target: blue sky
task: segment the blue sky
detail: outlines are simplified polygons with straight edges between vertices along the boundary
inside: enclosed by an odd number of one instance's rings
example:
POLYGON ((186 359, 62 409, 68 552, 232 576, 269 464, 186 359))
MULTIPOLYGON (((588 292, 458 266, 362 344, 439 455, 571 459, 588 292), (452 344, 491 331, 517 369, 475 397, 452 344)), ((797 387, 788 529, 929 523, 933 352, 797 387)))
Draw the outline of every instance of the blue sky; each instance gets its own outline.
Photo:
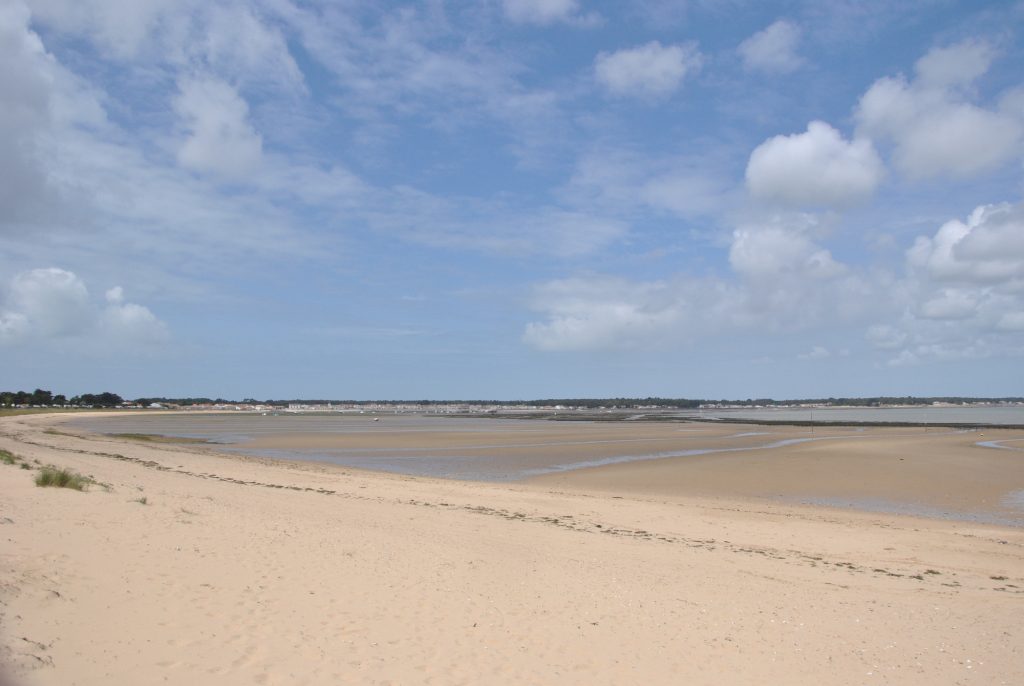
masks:
POLYGON ((111 390, 124 395, 374 398, 526 398, 583 396, 790 397, 858 395, 1024 394, 1024 2, 822 2, 509 0, 405 3, 272 0, 4 0, 0 10, 0 386, 74 393, 111 390))

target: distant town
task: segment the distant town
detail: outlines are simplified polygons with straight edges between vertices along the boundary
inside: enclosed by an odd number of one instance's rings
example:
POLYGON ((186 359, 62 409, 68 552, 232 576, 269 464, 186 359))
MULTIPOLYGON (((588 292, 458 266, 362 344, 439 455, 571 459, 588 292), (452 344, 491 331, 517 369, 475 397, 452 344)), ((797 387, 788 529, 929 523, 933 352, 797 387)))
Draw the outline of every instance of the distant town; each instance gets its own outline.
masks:
POLYGON ((437 414, 596 411, 656 411, 722 409, 851 407, 992 406, 1024 406, 1024 397, 1003 397, 997 398, 946 396, 941 397, 887 396, 856 398, 851 397, 777 400, 770 398, 721 400, 647 397, 643 398, 570 398, 504 401, 498 400, 339 400, 314 399, 260 400, 249 398, 239 400, 199 397, 176 398, 156 397, 125 399, 113 392, 68 396, 41 389, 30 391, 0 391, 0 407, 13 408, 182 410, 228 412, 295 413, 361 413, 372 412, 437 414))

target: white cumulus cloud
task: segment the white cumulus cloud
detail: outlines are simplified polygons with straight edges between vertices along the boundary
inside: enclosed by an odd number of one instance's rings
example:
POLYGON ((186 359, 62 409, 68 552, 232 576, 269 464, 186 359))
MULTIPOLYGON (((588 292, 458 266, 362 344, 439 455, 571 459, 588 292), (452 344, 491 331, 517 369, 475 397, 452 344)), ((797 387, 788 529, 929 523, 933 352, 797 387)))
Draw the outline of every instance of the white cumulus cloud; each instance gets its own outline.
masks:
POLYGON ((902 314, 897 321, 873 326, 867 332, 868 342, 877 349, 891 352, 890 365, 923 364, 929 361, 1024 355, 1024 342, 1019 335, 1024 326, 1024 205, 1004 204, 978 206, 965 220, 956 219, 946 222, 930 236, 919 236, 906 254, 906 272, 886 297, 901 307, 902 314))
POLYGON ((1012 290, 1024 289, 1024 205, 1003 204, 977 207, 964 222, 956 218, 946 223, 932 237, 920 236, 908 253, 908 261, 912 268, 922 272, 935 281, 1001 285, 1012 290))
POLYGON ((147 307, 133 303, 112 304, 102 310, 98 324, 107 335, 121 341, 128 341, 135 344, 149 343, 158 344, 166 339, 166 327, 147 307))
POLYGON ((606 275, 590 275, 552 281, 536 287, 531 304, 545 319, 526 325, 523 342, 543 350, 631 349, 662 348, 721 333, 757 330, 790 331, 857 320, 865 315, 863 310, 886 305, 876 296, 881 284, 859 277, 806 236, 805 221, 780 221, 738 229, 734 234, 729 256, 733 272, 729 278, 680 276, 659 281, 637 281, 606 275))
POLYGON ((106 304, 102 305, 93 302, 83 281, 72 272, 58 268, 39 268, 17 274, 11 281, 0 304, 0 343, 9 344, 29 343, 43 345, 66 340, 117 347, 131 345, 160 343, 167 338, 166 325, 144 306, 123 302, 123 288, 115 287, 107 291, 106 304))
POLYGON ((595 60, 595 71, 598 81, 614 95, 635 95, 649 97, 665 96, 676 90, 686 76, 698 70, 703 62, 703 57, 694 43, 663 46, 659 41, 653 41, 644 45, 611 53, 600 53, 595 60))
POLYGON ((943 289, 933 297, 922 304, 920 311, 923 317, 931 319, 938 319, 957 320, 969 318, 977 312, 978 301, 974 294, 967 290, 959 289, 943 289))
POLYGON ((749 190, 755 197, 791 206, 836 207, 848 206, 868 198, 874 192, 884 175, 884 167, 871 142, 862 138, 847 142, 832 126, 820 121, 811 121, 805 133, 777 136, 767 140, 752 152, 746 170, 746 179, 749 190))
POLYGON ((885 77, 875 82, 860 100, 856 113, 860 131, 876 139, 892 141, 896 167, 913 179, 937 176, 969 177, 992 170, 1021 155, 1021 145, 1024 140, 1024 114, 1009 107, 988 109, 971 102, 971 84, 987 71, 995 53, 986 44, 971 41, 933 50, 916 62, 916 79, 909 81, 903 76, 885 77))
POLYGON ((550 351, 666 348, 723 335, 822 333, 849 329, 848 342, 862 334, 861 351, 812 345, 797 357, 808 360, 859 354, 877 356, 877 362, 894 366, 919 365, 945 361, 1024 357, 1024 205, 999 204, 977 207, 966 219, 947 222, 930 235, 920 236, 907 252, 903 270, 892 271, 843 263, 819 242, 823 231, 812 215, 787 214, 734 229, 728 253, 729 273, 722 275, 694 276, 683 274, 657 280, 636 280, 598 274, 551 281, 535 287, 531 305, 541 316, 526 326, 522 339, 531 346, 550 351))
POLYGON ((18 332, 23 335, 31 334, 41 337, 58 337, 79 333, 86 329, 94 318, 86 287, 73 273, 54 268, 46 269, 37 269, 19 274, 11 281, 6 307, 2 318, 7 321, 17 322, 18 332))
POLYGON ((249 111, 247 103, 232 86, 220 80, 209 78, 184 80, 180 85, 180 92, 173 104, 189 134, 178 151, 178 162, 183 166, 200 171, 210 171, 229 177, 242 177, 254 172, 262 157, 262 138, 249 121, 249 111))
POLYGON ((828 250, 817 245, 797 231, 781 226, 768 225, 762 227, 740 228, 735 231, 729 254, 729 261, 735 272, 746 277, 776 279, 783 275, 794 275, 806 279, 827 279, 841 275, 845 268, 835 261, 828 250))
POLYGON ((798 69, 803 63, 796 51, 800 36, 800 28, 795 24, 786 20, 779 20, 742 42, 738 49, 747 69, 776 73, 787 73, 798 69))
POLYGON ((986 42, 968 41, 956 45, 933 49, 916 62, 915 70, 922 87, 959 87, 968 85, 988 70, 996 53, 986 42))

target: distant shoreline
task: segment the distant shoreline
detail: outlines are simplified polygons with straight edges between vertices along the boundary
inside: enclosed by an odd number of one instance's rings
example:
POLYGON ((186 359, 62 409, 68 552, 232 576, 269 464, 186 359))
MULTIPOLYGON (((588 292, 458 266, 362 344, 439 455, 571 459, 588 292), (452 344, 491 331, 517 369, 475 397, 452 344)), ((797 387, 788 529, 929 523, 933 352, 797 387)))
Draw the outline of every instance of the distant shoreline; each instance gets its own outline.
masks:
MULTIPOLYGON (((625 421, 638 422, 666 422, 693 423, 710 422, 728 424, 748 424, 766 426, 848 427, 941 428, 970 430, 979 428, 1024 430, 1024 424, 1007 424, 972 422, 931 422, 840 420, 789 420, 761 419, 746 417, 683 417, 675 415, 644 414, 640 416, 635 413, 607 414, 528 413, 504 414, 464 413, 446 415, 442 417, 460 418, 505 419, 527 420, 613 422, 625 421)), ((890 408, 877 408, 883 411, 890 408)))

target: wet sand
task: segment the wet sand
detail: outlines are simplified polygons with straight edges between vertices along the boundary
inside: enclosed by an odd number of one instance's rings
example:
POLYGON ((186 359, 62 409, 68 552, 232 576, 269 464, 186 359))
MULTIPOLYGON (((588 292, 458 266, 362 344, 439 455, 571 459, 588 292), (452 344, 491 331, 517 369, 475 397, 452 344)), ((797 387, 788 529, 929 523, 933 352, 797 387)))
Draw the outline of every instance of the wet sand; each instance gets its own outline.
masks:
POLYGON ((538 485, 568 490, 677 498, 696 496, 776 500, 792 503, 810 503, 1024 526, 1024 510, 1017 501, 1024 485, 1024 431, 1016 430, 963 431, 942 428, 874 427, 794 427, 709 423, 507 421, 461 420, 451 430, 446 419, 408 428, 397 418, 388 425, 332 433, 268 434, 236 445, 238 451, 271 456, 302 456, 349 466, 422 475, 488 481, 528 480, 538 485))
MULTIPOLYGON (((1024 453, 1020 430, 954 431, 939 429, 871 428, 860 431, 815 428, 816 440, 760 450, 719 453, 617 464, 535 477, 532 483, 577 491, 628 494, 635 496, 683 498, 693 496, 733 498, 737 497, 824 504, 835 506, 1024 525, 1024 511, 1018 497, 1024 486, 1024 453), (982 441, 1007 446, 1004 450, 978 445, 982 441)), ((791 436, 792 432, 772 432, 772 436, 791 436)))
POLYGON ((1024 431, 1008 429, 986 430, 988 434, 937 427, 796 427, 748 425, 717 422, 577 422, 386 415, 378 422, 367 416, 304 416, 208 415, 135 416, 111 422, 87 422, 86 427, 105 432, 149 430, 229 442, 218 449, 273 458, 325 462, 348 467, 449 479, 504 482, 530 480, 541 485, 667 497, 713 496, 773 499, 884 511, 1024 525, 1024 509, 1017 505, 1024 482, 1024 431), (1004 443, 1005 451, 980 445, 1004 443))
POLYGON ((399 418, 369 431, 264 435, 232 446, 240 452, 270 456, 314 459, 343 465, 420 475, 486 481, 511 481, 547 473, 556 473, 591 466, 721 451, 760 449, 779 441, 809 439, 808 432, 717 424, 668 424, 625 422, 558 422, 539 420, 436 420, 424 428, 407 429, 399 418))
MULTIPOLYGON (((1016 451, 973 447, 974 436, 840 438, 779 449, 630 463, 539 477, 527 483, 474 483, 375 473, 330 464, 277 461, 220 454, 204 446, 135 441, 83 434, 61 425, 66 417, 0 417, 0 446, 24 460, 73 468, 108 486, 82 492, 34 487, 31 470, 0 464, 0 580, 0 665, 19 684, 386 684, 624 684, 1015 684, 1024 682, 1021 611, 1024 600, 1024 529, 971 521, 931 519, 797 505, 778 500, 780 485, 799 482, 791 491, 860 493, 883 474, 895 494, 942 500, 964 490, 963 507, 974 508, 999 492, 1019 488, 1016 451), (983 476, 970 481, 967 468, 974 459, 983 476)), ((544 441, 570 443, 588 428, 556 426, 544 441)), ((663 447, 642 425, 627 426, 621 440, 638 438, 663 447)), ((765 437, 708 437, 721 442, 765 437)), ((573 458, 587 449, 564 445, 573 458)))

